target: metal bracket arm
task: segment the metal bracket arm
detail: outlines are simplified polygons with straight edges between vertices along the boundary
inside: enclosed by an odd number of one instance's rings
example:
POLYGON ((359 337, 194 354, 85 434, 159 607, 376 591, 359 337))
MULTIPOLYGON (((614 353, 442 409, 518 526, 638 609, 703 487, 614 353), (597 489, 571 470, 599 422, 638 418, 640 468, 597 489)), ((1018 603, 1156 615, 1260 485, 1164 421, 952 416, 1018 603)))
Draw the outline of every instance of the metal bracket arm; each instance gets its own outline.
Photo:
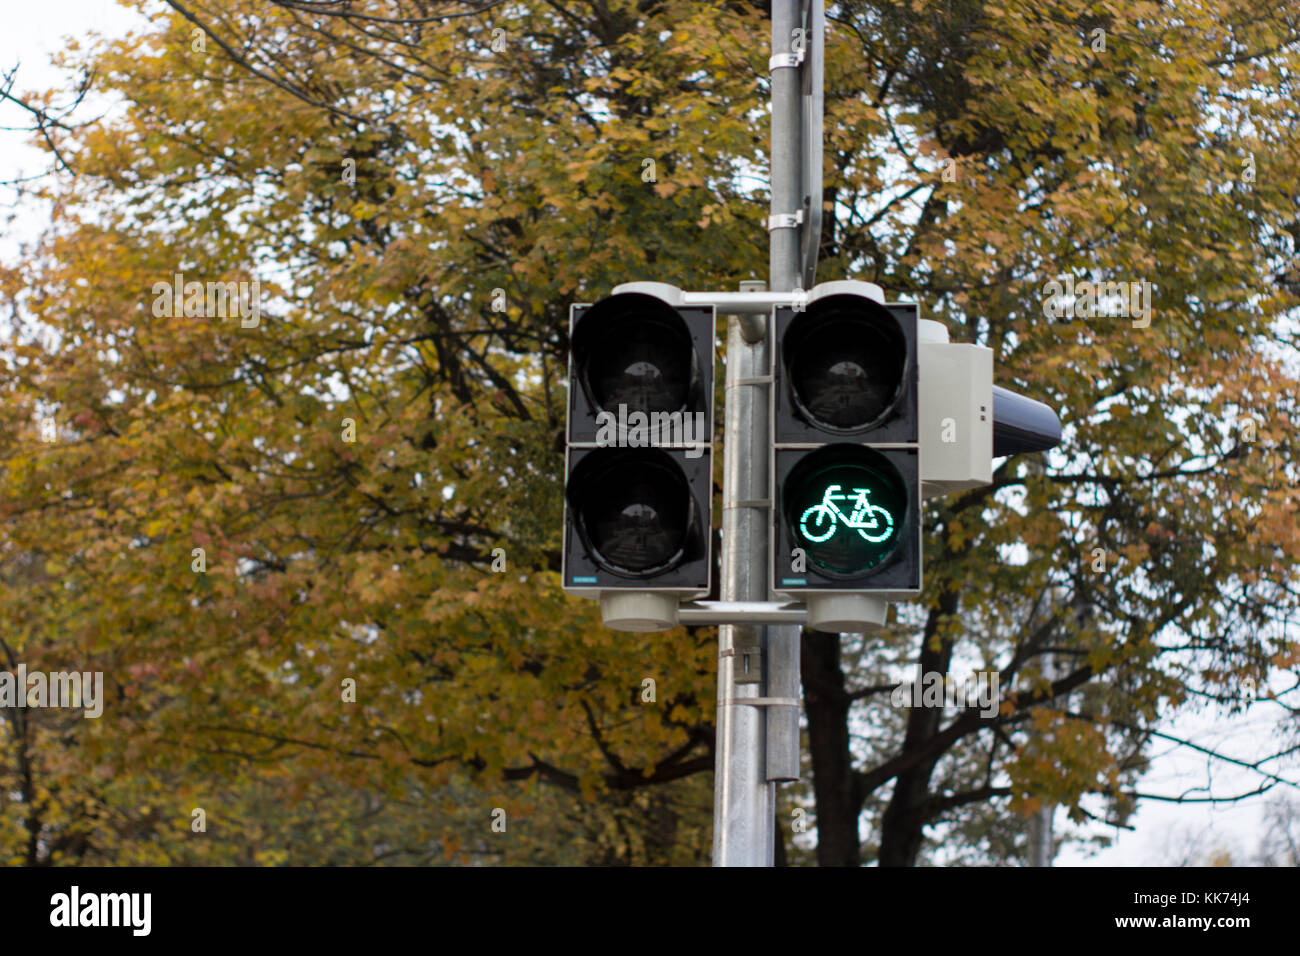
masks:
POLYGON ((681 604, 678 613, 679 623, 696 625, 730 623, 757 624, 765 623, 782 624, 802 624, 806 619, 807 611, 805 605, 774 601, 756 602, 696 601, 681 604))

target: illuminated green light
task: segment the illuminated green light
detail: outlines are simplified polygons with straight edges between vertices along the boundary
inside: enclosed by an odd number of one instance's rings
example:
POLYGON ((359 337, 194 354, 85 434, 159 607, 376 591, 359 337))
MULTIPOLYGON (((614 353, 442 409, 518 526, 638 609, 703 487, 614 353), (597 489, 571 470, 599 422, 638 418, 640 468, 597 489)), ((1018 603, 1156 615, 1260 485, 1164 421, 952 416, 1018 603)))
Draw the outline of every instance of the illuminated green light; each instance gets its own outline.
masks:
POLYGON ((851 495, 841 493, 841 485, 829 485, 820 503, 806 510, 800 518, 800 534, 809 541, 820 544, 830 538, 842 527, 847 531, 853 530, 866 541, 876 544, 886 541, 894 531, 894 518, 888 510, 870 504, 867 499, 870 493, 869 488, 854 488, 851 495), (837 502, 853 501, 852 514, 845 514, 837 502))
POLYGON ((895 550, 900 542, 907 503, 906 487, 894 466, 874 451, 854 444, 829 445, 809 454, 792 469, 784 484, 783 512, 795 546, 803 549, 812 563, 825 570, 843 574, 861 573, 882 564, 895 550))

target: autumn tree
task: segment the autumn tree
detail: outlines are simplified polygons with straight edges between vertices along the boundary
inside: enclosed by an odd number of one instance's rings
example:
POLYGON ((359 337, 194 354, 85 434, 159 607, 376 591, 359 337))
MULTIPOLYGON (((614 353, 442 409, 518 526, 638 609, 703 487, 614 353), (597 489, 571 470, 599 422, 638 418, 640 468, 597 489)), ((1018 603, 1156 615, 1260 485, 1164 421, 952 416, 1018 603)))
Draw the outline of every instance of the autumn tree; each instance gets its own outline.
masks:
MULTIPOLYGON (((593 604, 566 599, 557 584, 567 304, 667 261, 684 284, 712 282, 742 256, 760 214, 735 198, 734 163, 757 150, 758 132, 746 118, 760 61, 747 42, 759 17, 682 4, 652 15, 587 13, 586 32, 575 34, 566 10, 517 8, 477 20, 449 14, 448 4, 387 6, 398 21, 339 21, 253 2, 175 5, 152 29, 84 55, 84 65, 127 102, 123 113, 85 128, 58 128, 55 141, 74 172, 48 189, 59 205, 49 239, 5 279, 21 325, 8 349, 3 474, 6 554, 37 557, 48 579, 5 591, 4 608, 48 607, 49 633, 84 657, 100 655, 115 690, 120 769, 147 775, 187 754, 217 754, 244 768, 272 762, 397 796, 417 786, 449 823, 439 837, 449 856, 475 852, 500 807, 514 835, 537 806, 524 782, 541 780, 588 805, 572 827, 547 834, 556 854, 571 851, 563 833, 583 835, 591 858, 699 862, 709 848, 707 783, 684 780, 712 769, 712 633, 633 642, 601 630, 593 604), (183 289, 187 282, 259 282, 260 312, 217 317, 183 289), (710 256, 690 252, 690 231, 712 216, 721 227, 710 256), (58 441, 40 441, 44 418, 57 422, 58 441), (645 678, 658 681, 654 699, 642 699, 645 678)), ((16 637, 20 655, 38 640, 26 627, 16 637)))
MULTIPOLYGON (((853 272, 897 294, 913 294, 961 340, 992 347, 999 381, 1058 408, 1067 434, 1058 454, 1003 460, 989 487, 939 500, 928 512, 925 601, 900 611, 895 626, 860 643, 805 633, 803 666, 822 864, 914 864, 941 849, 927 834, 983 834, 983 861, 1015 859, 1023 842, 993 837, 997 816, 1047 803, 1066 805, 1071 818, 1123 823, 1138 798, 1205 799, 1136 789, 1161 718, 1189 705, 1246 706, 1274 669, 1295 666, 1295 647, 1284 628, 1295 601, 1296 516, 1294 331, 1298 226, 1295 73, 1300 42, 1294 13, 1264 4, 1156 5, 839 3, 829 94, 834 174, 827 182, 838 214, 826 273, 853 272), (890 708, 888 690, 916 673, 990 669, 1000 676, 1003 711, 990 720, 973 711, 890 708), (1048 311, 1047 283, 1065 277, 1150 284, 1149 314, 1073 317, 1048 311), (864 855, 857 825, 865 811, 871 832, 864 855), (849 733, 861 726, 866 742, 854 749, 849 733)), ((1296 779, 1257 764, 1259 792, 1296 779)))

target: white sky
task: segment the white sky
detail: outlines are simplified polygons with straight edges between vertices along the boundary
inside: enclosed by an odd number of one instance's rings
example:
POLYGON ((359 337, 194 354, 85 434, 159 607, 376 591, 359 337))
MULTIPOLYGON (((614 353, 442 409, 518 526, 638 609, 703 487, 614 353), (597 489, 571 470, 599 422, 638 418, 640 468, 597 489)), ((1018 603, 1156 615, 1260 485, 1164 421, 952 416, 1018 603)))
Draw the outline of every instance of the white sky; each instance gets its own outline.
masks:
MULTIPOLYGON (((51 56, 63 47, 64 36, 87 37, 91 32, 118 37, 133 28, 140 29, 148 21, 112 0, 5 0, 0 26, 0 75, 19 65, 14 92, 51 89, 71 90, 76 81, 52 65, 51 56)), ((29 143, 30 135, 7 128, 30 126, 30 115, 7 101, 0 108, 0 140, 0 182, 43 173, 52 165, 47 154, 29 143)), ((17 252, 19 242, 33 239, 48 222, 48 214, 44 209, 24 208, 14 220, 5 222, 14 202, 14 189, 0 185, 0 257, 7 260, 17 252)), ((95 115, 86 110, 84 118, 95 115)))
MULTIPOLYGON (((1112 866, 1158 865, 1169 862, 1168 850, 1189 839, 1198 840, 1204 853, 1221 846, 1237 855, 1255 852, 1261 830, 1262 800, 1255 798, 1242 803, 1219 806, 1143 803, 1135 817, 1136 831, 1116 831, 1116 846, 1091 856, 1067 847, 1057 858, 1057 865, 1112 866)), ((21 62, 16 89, 69 88, 69 79, 51 65, 50 58, 69 34, 83 37, 92 32, 118 36, 143 24, 139 16, 109 0, 41 0, 32 3, 7 0, 0 31, 0 73, 21 62)), ((1146 792, 1173 794, 1211 784, 1216 796, 1256 789, 1258 776, 1172 745, 1156 745, 1154 766, 1140 786, 1146 792)), ((1237 719, 1224 719, 1211 710, 1182 717, 1168 732, 1193 738, 1203 746, 1221 745, 1236 757, 1253 761, 1275 748, 1279 738, 1278 709, 1265 710, 1262 706, 1237 719)), ((26 144, 27 134, 0 129, 0 181, 41 173, 50 166, 46 153, 26 144)), ((46 211, 28 203, 0 230, 0 260, 12 260, 20 242, 35 237, 48 222, 46 211)), ((0 127, 24 126, 28 116, 10 104, 0 104, 0 127)), ((0 186, 0 209, 6 216, 14 199, 12 189, 0 186)), ((1287 766, 1270 768, 1295 779, 1297 764, 1294 760, 1287 766)))

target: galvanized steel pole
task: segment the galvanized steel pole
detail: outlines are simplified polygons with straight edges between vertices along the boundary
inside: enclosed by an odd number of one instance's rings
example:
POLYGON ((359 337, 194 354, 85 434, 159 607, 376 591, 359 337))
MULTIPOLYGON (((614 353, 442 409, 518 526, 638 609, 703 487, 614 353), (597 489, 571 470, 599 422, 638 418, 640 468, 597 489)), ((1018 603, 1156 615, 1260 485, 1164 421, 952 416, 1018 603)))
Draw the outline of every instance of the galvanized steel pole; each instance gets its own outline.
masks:
MULTIPOLYGON (((762 696, 761 626, 753 624, 724 624, 719 629, 718 689, 715 760, 714 866, 770 866, 772 843, 762 824, 773 820, 774 785, 766 781, 764 762, 764 709, 737 702, 762 696)), ((753 380, 766 374, 768 354, 765 319, 761 324, 763 335, 753 342, 745 340, 746 325, 734 316, 729 322, 726 361, 721 600, 726 601, 763 601, 767 596, 764 577, 758 572, 766 546, 765 511, 747 504, 766 495, 765 437, 767 426, 766 390, 753 380)))
MULTIPOLYGON (((801 30, 800 61, 823 39, 808 35, 814 17, 802 18, 802 7, 822 4, 822 0, 774 0, 772 7, 771 146, 771 189, 769 231, 769 291, 787 292, 801 286, 801 229, 787 224, 791 213, 803 213, 804 180, 800 166, 812 146, 820 164, 822 143, 810 144, 804 141, 809 129, 803 117, 803 73, 801 68, 778 65, 794 51, 796 30, 801 30)), ((765 686, 768 697, 797 700, 800 695, 800 626, 766 626, 764 630, 765 686)), ((778 705, 765 708, 766 779, 771 782, 799 779, 799 706, 778 705)), ((770 457, 770 431, 765 427, 761 434, 765 475, 770 457)), ((768 555, 765 541, 764 554, 756 556, 766 575, 768 555)), ((775 489, 770 487, 766 495, 775 507, 775 489)), ((776 827, 774 817, 766 822, 769 827, 776 827)))
MULTIPOLYGON (((797 709, 787 705, 759 706, 742 702, 764 697, 767 657, 778 664, 783 699, 798 695, 798 628, 732 624, 719 627, 719 653, 713 865, 718 866, 770 866, 773 862, 775 827, 775 783, 789 768, 788 746, 782 748, 781 767, 767 767, 768 710, 780 710, 783 728, 793 710, 797 733, 797 709), (794 651, 793 694, 789 662, 791 647, 794 651)), ((771 332, 765 320, 753 315, 729 321, 726 375, 721 590, 722 601, 767 601, 767 571, 770 434, 768 425, 771 348, 771 332)), ((771 224, 800 209, 801 95, 799 70, 781 58, 790 58, 800 13, 800 0, 772 0, 771 155, 771 224)), ((770 229, 770 289, 785 292, 797 286, 799 267, 799 231, 793 224, 770 229)))

